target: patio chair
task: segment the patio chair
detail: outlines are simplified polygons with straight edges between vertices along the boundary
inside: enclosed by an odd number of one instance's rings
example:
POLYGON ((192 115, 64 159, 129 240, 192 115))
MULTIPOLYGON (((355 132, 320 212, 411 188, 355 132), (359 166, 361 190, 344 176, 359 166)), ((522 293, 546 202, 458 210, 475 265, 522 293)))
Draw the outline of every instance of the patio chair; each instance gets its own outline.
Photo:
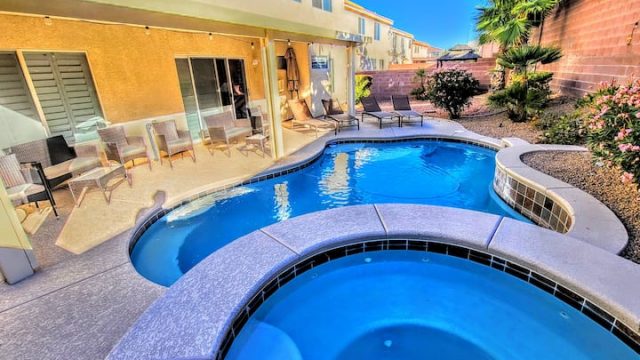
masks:
POLYGON ((369 96, 361 99, 364 110, 362 113, 362 120, 364 123, 364 116, 367 115, 376 118, 379 122, 379 128, 382 129, 383 123, 386 120, 390 120, 393 122, 395 118, 398 118, 398 124, 400 127, 400 118, 402 117, 397 114, 390 112, 386 112, 382 111, 377 101, 374 96, 369 96))
MULTIPOLYGON (((82 144, 70 147, 62 135, 36 140, 29 142, 15 145, 5 150, 5 153, 15 154, 17 159, 20 163, 27 164, 40 170, 44 180, 43 184, 51 190, 65 183, 65 181, 102 165, 99 154, 98 147, 92 144, 82 144)), ((55 205, 55 198, 53 202, 55 205)))
POLYGON ((271 127, 270 123, 268 119, 268 115, 262 112, 262 110, 258 107, 249 107, 248 109, 251 119, 253 128, 254 128, 256 133, 264 135, 266 138, 270 138, 271 131, 271 127))
POLYGON ((405 122, 417 122, 419 119, 422 128, 424 121, 424 115, 415 111, 413 111, 410 105, 409 97, 405 95, 392 95, 391 97, 394 109, 394 112, 400 115, 400 127, 402 127, 405 122), (411 121, 413 117, 415 120, 411 121))
POLYGON ((221 113, 208 116, 204 118, 209 136, 210 144, 209 151, 213 156, 213 145, 216 143, 225 143, 229 157, 232 154, 230 148, 231 142, 240 138, 250 136, 254 133, 249 119, 234 119, 234 114, 230 111, 226 111, 221 113))
POLYGON ((334 121, 333 123, 313 118, 310 111, 308 106, 304 99, 292 99, 288 101, 289 106, 294 117, 291 121, 294 126, 297 125, 305 127, 314 130, 317 138, 319 129, 333 129, 337 135, 337 126, 334 121))
POLYGON ((162 166, 162 156, 161 152, 165 152, 167 154, 169 162, 171 168, 173 168, 172 160, 172 156, 179 153, 183 156, 185 152, 189 151, 193 162, 196 162, 195 152, 194 150, 192 138, 188 130, 178 130, 175 120, 168 120, 164 121, 151 123, 151 127, 155 136, 155 140, 158 148, 160 163, 162 166))
POLYGON ((140 158, 146 158, 150 171, 152 168, 151 160, 148 154, 146 145, 142 136, 126 136, 125 131, 123 126, 114 126, 97 130, 101 140, 105 143, 107 159, 115 161, 123 165, 124 166, 128 161, 132 161, 132 164, 135 165, 135 159, 140 158))
POLYGON ((341 131, 342 128, 346 127, 350 127, 357 126, 358 131, 360 128, 360 122, 358 118, 350 114, 345 113, 340 107, 338 101, 334 99, 322 99, 323 108, 325 113, 325 117, 337 122, 336 130, 336 134, 341 131))
POLYGON ((26 164, 20 164, 15 154, 0 156, 0 176, 6 188, 10 200, 15 205, 20 205, 34 202, 38 208, 38 201, 49 201, 56 217, 58 217, 57 209, 51 192, 47 185, 41 168, 36 168, 26 164), (36 172, 39 177, 39 184, 34 181, 32 170, 36 172))

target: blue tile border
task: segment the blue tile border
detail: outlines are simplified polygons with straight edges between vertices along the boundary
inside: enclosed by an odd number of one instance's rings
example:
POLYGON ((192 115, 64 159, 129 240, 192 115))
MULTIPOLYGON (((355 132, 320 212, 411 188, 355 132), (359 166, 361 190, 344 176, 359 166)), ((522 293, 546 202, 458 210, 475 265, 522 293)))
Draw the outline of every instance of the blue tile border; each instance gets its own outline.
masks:
POLYGON ((309 255, 287 267, 265 283, 259 290, 250 296, 248 301, 242 305, 230 323, 231 324, 224 332, 224 336, 219 348, 215 350, 215 359, 220 360, 224 359, 233 342, 254 312, 272 295, 283 286, 298 276, 324 263, 344 257, 365 252, 402 250, 430 252, 461 258, 486 266, 513 276, 530 284, 552 295, 561 301, 576 309, 622 341, 640 355, 640 333, 633 330, 607 312, 580 295, 570 290, 559 283, 516 263, 491 254, 462 246, 427 240, 405 239, 364 240, 363 241, 323 250, 309 255))

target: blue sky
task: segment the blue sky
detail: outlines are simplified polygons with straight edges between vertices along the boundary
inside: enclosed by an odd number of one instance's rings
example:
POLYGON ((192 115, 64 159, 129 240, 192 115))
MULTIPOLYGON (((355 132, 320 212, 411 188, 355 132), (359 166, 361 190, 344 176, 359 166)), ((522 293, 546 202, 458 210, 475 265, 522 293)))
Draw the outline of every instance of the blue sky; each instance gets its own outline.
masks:
POLYGON ((474 25, 475 6, 484 4, 484 0, 353 0, 357 3, 379 14, 394 19, 394 27, 413 33, 417 40, 425 41, 437 47, 448 48, 458 43, 466 43, 475 38, 474 25))

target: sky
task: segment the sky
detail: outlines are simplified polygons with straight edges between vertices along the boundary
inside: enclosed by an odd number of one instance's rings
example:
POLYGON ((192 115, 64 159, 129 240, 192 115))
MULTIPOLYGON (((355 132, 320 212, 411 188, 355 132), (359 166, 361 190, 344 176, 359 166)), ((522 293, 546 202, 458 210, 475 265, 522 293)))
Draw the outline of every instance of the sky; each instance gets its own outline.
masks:
POLYGON ((413 34, 417 40, 426 42, 434 46, 447 49, 458 43, 467 43, 476 37, 474 29, 474 17, 476 13, 476 6, 484 4, 484 0, 353 0, 357 3, 374 12, 394 20, 394 27, 398 28, 413 34))

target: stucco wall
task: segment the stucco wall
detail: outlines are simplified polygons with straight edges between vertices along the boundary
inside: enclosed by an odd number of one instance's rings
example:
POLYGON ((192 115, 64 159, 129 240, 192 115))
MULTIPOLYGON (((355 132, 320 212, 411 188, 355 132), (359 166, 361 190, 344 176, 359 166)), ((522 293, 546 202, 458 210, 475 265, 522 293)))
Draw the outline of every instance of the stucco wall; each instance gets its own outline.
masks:
POLYGON ((145 34, 144 28, 124 25, 108 25, 77 21, 54 19, 51 25, 46 26, 42 18, 0 14, 0 50, 21 50, 86 52, 105 117, 110 121, 116 123, 184 112, 179 86, 175 62, 175 56, 185 55, 244 58, 251 100, 264 99, 264 88, 261 62, 256 66, 251 65, 254 58, 260 59, 258 39, 254 39, 256 50, 251 49, 250 38, 241 39, 214 35, 211 41, 206 34, 181 32, 154 28, 149 35, 145 34))
MULTIPOLYGON (((600 81, 618 80, 623 81, 640 74, 640 28, 636 29, 634 35, 630 38, 635 23, 640 21, 640 0, 572 0, 559 8, 546 18, 542 33, 541 44, 561 46, 564 57, 558 62, 542 68, 554 72, 554 86, 566 94, 579 95, 595 89, 600 81)), ((531 37, 531 42, 537 44, 539 40, 539 29, 535 29, 531 37)))

